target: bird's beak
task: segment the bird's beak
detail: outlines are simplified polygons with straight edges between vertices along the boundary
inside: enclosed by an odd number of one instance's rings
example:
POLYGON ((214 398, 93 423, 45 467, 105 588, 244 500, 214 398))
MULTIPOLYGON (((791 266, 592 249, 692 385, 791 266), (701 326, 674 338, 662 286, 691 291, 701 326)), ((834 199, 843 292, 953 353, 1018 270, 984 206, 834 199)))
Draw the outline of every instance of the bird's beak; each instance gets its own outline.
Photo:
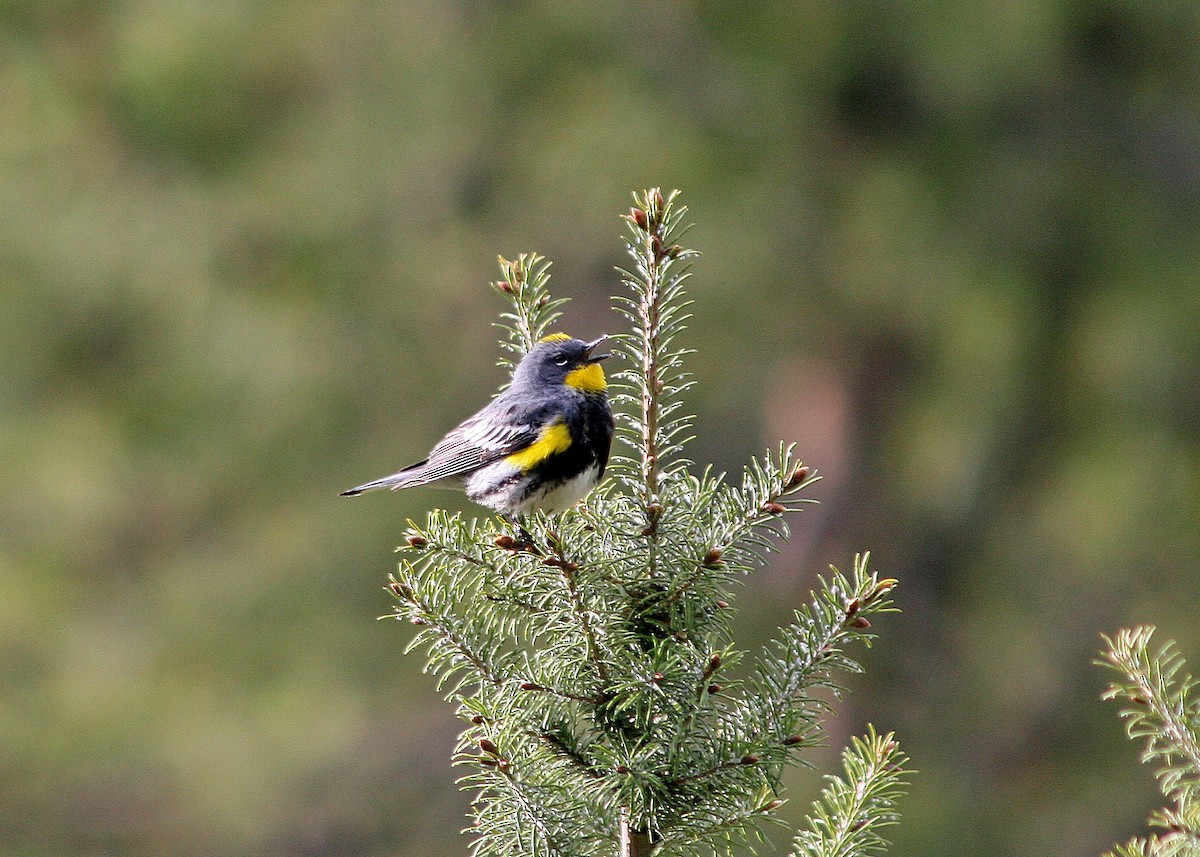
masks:
POLYGON ((612 354, 607 352, 599 354, 594 353, 596 349, 600 346, 608 339, 608 335, 603 335, 598 338, 586 344, 584 352, 584 362, 590 364, 599 362, 612 356, 612 354))

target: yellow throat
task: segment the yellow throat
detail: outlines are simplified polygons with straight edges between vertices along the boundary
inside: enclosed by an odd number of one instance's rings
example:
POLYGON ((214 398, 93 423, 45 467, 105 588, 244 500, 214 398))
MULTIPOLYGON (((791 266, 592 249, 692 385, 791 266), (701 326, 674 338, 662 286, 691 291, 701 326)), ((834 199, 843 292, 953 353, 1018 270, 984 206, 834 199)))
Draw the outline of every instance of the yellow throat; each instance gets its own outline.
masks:
POLYGON ((606 390, 607 384, 604 371, 598 363, 590 363, 571 370, 564 379, 566 385, 586 393, 601 393, 606 390))

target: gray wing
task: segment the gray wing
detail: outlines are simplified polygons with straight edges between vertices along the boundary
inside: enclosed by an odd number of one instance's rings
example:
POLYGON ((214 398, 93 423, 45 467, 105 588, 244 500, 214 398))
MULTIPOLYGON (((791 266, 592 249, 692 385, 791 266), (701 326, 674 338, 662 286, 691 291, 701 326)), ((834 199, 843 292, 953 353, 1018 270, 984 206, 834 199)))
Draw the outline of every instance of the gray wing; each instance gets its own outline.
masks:
POLYGON ((387 476, 342 492, 343 497, 383 488, 397 489, 420 485, 469 473, 503 457, 526 448, 537 439, 545 416, 522 406, 519 401, 500 397, 448 433, 434 448, 426 459, 387 476))
POLYGON ((505 408, 497 409, 489 407, 472 417, 450 432, 436 445, 420 469, 419 480, 408 484, 422 484, 439 479, 465 474, 527 447, 537 440, 541 427, 537 419, 513 420, 513 414, 505 408))

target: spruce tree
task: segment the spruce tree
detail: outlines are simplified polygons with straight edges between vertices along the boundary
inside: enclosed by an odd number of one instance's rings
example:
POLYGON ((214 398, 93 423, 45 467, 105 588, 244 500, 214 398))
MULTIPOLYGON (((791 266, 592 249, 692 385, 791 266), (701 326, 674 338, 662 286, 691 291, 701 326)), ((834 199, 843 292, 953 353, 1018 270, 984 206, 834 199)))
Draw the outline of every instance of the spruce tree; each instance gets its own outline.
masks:
MULTIPOLYGON (((868 572, 868 556, 857 556, 848 575, 834 569, 766 649, 751 658, 730 639, 732 584, 755 568, 787 533, 786 518, 811 501, 803 496, 817 475, 798 462, 788 444, 749 464, 737 483, 682 456, 692 427, 682 397, 691 385, 681 340, 690 307, 683 290, 695 253, 682 247, 684 209, 672 194, 640 193, 625 220, 632 265, 621 273, 626 292, 615 304, 632 329, 614 338, 618 364, 610 387, 619 425, 606 480, 574 508, 553 518, 536 512, 518 523, 435 511, 410 527, 390 589, 396 600, 394 616, 418 627, 410 648, 428 652, 427 668, 466 725, 455 752, 464 788, 474 790, 473 851, 479 855, 681 855, 727 853, 736 845, 762 842, 761 824, 777 819, 782 772, 822 738, 823 688, 838 692, 838 675, 859 670, 847 647, 871 643, 871 618, 892 609, 889 594, 896 582, 868 572)), ((892 737, 871 730, 844 750, 844 776, 832 778, 794 844, 794 855, 848 855, 872 852, 883 844, 878 829, 893 822, 904 758, 892 737)), ((502 317, 503 347, 517 359, 551 330, 564 302, 548 293, 548 262, 535 254, 501 262, 503 279, 494 286, 511 304, 502 317)))

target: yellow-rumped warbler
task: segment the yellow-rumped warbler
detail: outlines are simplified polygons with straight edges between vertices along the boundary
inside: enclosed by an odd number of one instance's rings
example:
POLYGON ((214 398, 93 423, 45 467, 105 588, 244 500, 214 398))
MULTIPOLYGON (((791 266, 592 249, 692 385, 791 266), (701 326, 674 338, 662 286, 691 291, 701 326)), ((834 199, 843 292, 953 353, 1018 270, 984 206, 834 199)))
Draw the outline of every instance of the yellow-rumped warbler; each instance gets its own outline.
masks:
POLYGON ((511 385, 473 416, 448 433, 432 450, 427 458, 396 473, 342 492, 345 497, 380 488, 398 489, 442 481, 463 488, 470 499, 511 517, 537 509, 555 513, 571 506, 595 486, 605 471, 613 434, 613 415, 606 396, 607 382, 599 362, 612 355, 595 351, 607 339, 606 335, 587 343, 563 334, 553 334, 538 341, 514 370, 511 385))

